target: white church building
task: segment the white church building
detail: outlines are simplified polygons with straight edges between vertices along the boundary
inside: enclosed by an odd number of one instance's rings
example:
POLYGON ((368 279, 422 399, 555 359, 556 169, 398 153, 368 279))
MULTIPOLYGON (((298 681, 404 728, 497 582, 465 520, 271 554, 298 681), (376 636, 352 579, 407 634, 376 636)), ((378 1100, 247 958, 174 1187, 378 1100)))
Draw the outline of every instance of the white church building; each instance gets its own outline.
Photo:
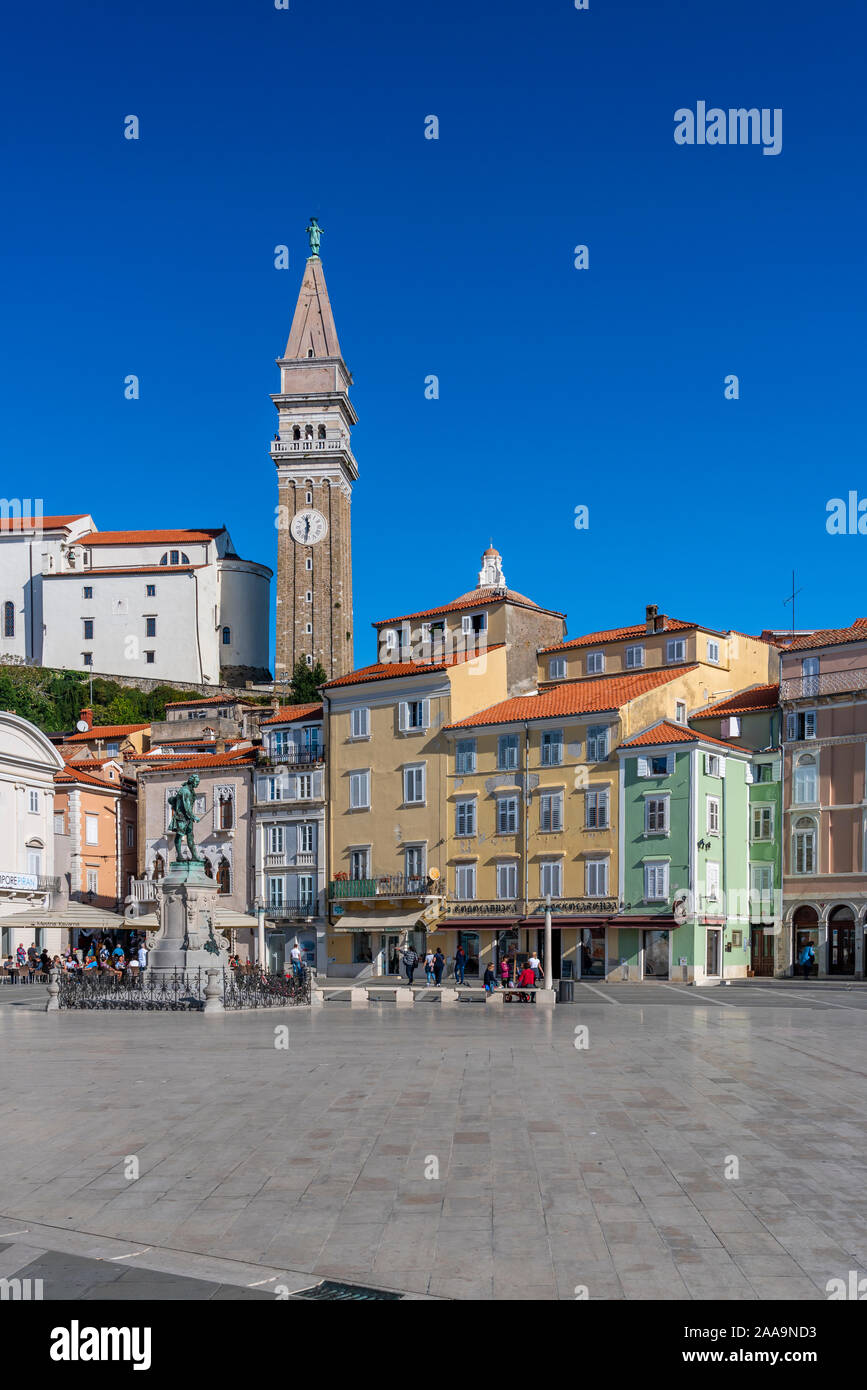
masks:
POLYGON ((239 558, 226 528, 99 532, 90 514, 33 517, 7 514, 0 515, 0 657, 52 668, 80 670, 98 675, 123 675, 204 684, 242 684, 249 679, 269 678, 269 588, 272 572, 267 566, 239 558))

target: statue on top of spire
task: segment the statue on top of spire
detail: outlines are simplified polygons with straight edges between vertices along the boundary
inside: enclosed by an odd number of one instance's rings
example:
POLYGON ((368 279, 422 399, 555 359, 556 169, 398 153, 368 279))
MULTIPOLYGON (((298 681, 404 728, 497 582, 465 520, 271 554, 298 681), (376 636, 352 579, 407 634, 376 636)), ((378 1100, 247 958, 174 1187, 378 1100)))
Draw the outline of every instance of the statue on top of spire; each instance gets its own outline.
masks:
POLYGON ((319 225, 316 217, 311 217, 310 223, 306 229, 309 241, 312 257, 319 258, 319 250, 321 238, 323 230, 319 225))

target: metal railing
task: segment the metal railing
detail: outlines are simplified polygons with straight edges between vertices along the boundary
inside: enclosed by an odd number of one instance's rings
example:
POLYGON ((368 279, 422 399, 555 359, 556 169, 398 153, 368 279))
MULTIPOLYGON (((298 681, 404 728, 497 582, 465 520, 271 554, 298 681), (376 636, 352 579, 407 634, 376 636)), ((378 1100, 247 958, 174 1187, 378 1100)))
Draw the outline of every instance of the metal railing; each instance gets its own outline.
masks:
POLYGON ((329 897, 333 899, 364 899, 368 898, 431 895, 442 895, 445 890, 442 879, 435 880, 425 875, 415 876, 408 876, 404 874, 378 875, 365 879, 338 879, 331 882, 329 888, 329 897))
POLYGON ((267 919, 277 921, 304 921, 317 916, 317 905, 314 899, 310 901, 279 906, 266 905, 265 914, 267 919))
POLYGON ((315 765, 325 761, 325 744, 312 747, 301 747, 289 746, 284 751, 280 751, 275 748, 268 750, 272 766, 285 766, 294 767, 315 765))
MULTIPOLYGON (((127 971, 120 977, 107 972, 64 973, 59 977, 58 1004, 60 1009, 150 1011, 204 1011, 209 972, 199 969, 187 972, 127 971)), ((248 973, 224 968, 222 975, 222 1001, 225 1009, 241 1009, 310 1004, 310 973, 305 968, 303 975, 286 977, 252 970, 248 973)))
POLYGON ((867 690, 867 668, 858 668, 783 679, 780 685, 780 700, 796 700, 814 698, 819 696, 867 690))

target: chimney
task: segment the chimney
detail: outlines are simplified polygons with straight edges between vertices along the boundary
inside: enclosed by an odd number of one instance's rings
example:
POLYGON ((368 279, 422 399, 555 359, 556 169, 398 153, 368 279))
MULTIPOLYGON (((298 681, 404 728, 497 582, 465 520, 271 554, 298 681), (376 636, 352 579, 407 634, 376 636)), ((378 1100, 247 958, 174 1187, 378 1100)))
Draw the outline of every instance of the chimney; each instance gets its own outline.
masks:
POLYGON ((657 605, 646 605, 646 632, 649 634, 655 631, 655 623, 658 610, 657 605))
POLYGON ((222 736, 218 736, 215 741, 215 754, 224 754, 227 750, 226 738, 222 736))
POLYGON ((89 729, 93 729, 93 712, 91 708, 83 708, 80 712, 80 721, 86 723, 89 729))

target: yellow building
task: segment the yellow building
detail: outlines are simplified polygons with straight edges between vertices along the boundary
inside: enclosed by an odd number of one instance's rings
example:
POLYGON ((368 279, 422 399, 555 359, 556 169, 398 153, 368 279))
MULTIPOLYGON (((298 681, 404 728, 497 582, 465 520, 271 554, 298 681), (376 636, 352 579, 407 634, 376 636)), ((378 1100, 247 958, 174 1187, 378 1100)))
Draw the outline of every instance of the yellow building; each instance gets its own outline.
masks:
POLYGON ((616 955, 619 811, 619 779, 614 749, 627 737, 663 717, 685 726, 689 715, 710 697, 769 680, 778 667, 779 650, 763 640, 734 633, 719 633, 665 617, 648 607, 645 625, 592 634, 539 651, 539 693, 509 700, 449 725, 447 903, 435 929, 448 959, 462 943, 473 975, 507 956, 519 960, 541 947, 545 897, 550 894, 553 909, 552 968, 554 976, 606 975, 607 961, 616 955))
POLYGON ((484 556, 477 589, 439 608, 376 623, 380 662, 329 681, 323 688, 328 748, 329 927, 327 941, 328 975, 393 974, 398 950, 410 940, 422 955, 428 930, 443 909, 446 882, 445 863, 448 831, 447 744, 442 728, 535 683, 538 647, 563 634, 563 617, 506 588, 499 555, 492 547, 484 556))
POLYGON ((565 680, 589 679, 663 669, 674 670, 696 665, 697 669, 683 687, 691 711, 723 695, 734 694, 756 684, 774 683, 779 677, 780 653, 776 643, 730 630, 720 631, 660 614, 655 605, 646 606, 644 622, 632 626, 595 632, 540 649, 537 674, 540 687, 565 680))

